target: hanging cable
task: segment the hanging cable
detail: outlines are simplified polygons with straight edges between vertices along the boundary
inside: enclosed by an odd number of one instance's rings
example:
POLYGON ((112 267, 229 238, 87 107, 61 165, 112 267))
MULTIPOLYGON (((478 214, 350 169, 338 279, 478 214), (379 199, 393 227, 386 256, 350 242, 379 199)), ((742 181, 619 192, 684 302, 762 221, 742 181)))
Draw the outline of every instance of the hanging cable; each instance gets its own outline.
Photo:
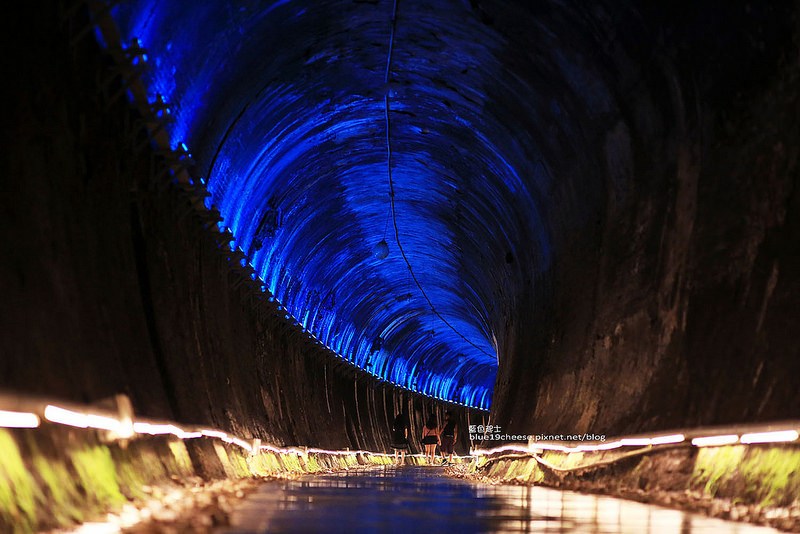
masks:
POLYGON ((413 280, 434 314, 449 328, 466 342, 485 355, 497 359, 497 354, 490 354, 460 333, 452 324, 439 313, 417 278, 401 243, 397 221, 394 186, 392 172, 392 151, 391 147, 389 79, 391 70, 392 59, 397 17, 397 0, 393 1, 389 46, 384 82, 385 92, 384 100, 385 106, 386 139, 387 151, 387 173, 389 182, 390 194, 391 215, 397 246, 413 280))

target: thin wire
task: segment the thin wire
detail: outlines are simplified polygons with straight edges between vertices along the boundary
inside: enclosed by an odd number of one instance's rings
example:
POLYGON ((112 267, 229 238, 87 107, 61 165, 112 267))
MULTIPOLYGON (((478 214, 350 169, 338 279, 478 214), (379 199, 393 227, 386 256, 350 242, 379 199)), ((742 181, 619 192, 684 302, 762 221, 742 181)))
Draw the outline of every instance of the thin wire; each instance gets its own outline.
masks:
POLYGON ((388 229, 388 224, 390 219, 391 213, 392 212, 387 212, 385 222, 383 236, 383 240, 386 241, 386 237, 388 229))
POLYGON ((385 113, 387 156, 387 171, 390 189, 390 200, 392 220, 397 246, 414 282, 429 305, 432 311, 441 321, 466 342, 485 355, 494 358, 499 356, 490 354, 467 338, 439 313, 417 278, 401 243, 397 221, 394 186, 392 172, 392 152, 390 138, 390 121, 389 78, 393 53, 393 45, 396 27, 397 0, 394 0, 393 5, 389 46, 385 75, 385 113))
POLYGON ((394 0, 391 21, 391 29, 386 69, 385 70, 385 84, 388 84, 390 71, 391 61, 393 53, 393 44, 396 25, 397 4, 397 0, 394 0))

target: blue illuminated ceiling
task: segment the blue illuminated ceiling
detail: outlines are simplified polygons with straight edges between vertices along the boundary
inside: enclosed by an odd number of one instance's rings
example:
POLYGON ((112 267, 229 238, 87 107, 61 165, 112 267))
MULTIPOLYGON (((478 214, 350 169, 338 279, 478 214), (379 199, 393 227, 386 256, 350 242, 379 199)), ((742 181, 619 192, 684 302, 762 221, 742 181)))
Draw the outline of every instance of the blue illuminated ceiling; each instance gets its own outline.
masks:
MULTIPOLYGON (((140 0, 117 4, 111 11, 125 43, 140 43, 148 55, 143 79, 152 102, 162 98, 170 107, 169 133, 174 148, 185 143, 198 164, 196 174, 207 179, 210 207, 214 206, 270 292, 303 327, 341 356, 381 378, 431 396, 482 408, 490 405, 497 368, 519 291, 550 263, 549 236, 541 214, 540 196, 549 183, 529 126, 540 114, 559 115, 557 103, 536 97, 507 60, 509 43, 466 2, 399 1, 390 59, 392 1, 184 1, 140 0), (394 212, 390 190, 387 143, 390 149, 394 212), (376 248, 384 239, 389 249, 384 259, 376 248)), ((564 76, 579 81, 566 58, 562 58, 564 76)))

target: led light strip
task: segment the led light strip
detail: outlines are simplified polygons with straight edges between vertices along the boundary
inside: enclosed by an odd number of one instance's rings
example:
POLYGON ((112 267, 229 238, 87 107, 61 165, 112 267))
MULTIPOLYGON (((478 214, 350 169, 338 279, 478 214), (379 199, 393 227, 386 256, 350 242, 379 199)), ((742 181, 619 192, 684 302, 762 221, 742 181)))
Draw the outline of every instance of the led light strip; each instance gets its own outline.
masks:
POLYGON ((11 428, 36 428, 40 426, 40 419, 35 413, 12 411, 0 410, 0 427, 11 428))
MULTIPOLYGON (((332 450, 317 448, 279 447, 254 440, 249 441, 216 429, 204 428, 187 429, 171 422, 157 422, 116 416, 108 412, 96 410, 90 407, 58 406, 47 401, 23 400, 13 396, 0 396, 0 403, 15 408, 25 405, 37 408, 25 411, 0 409, 0 428, 37 428, 41 426, 39 411, 47 422, 77 428, 109 431, 118 439, 127 439, 136 436, 172 435, 181 440, 195 439, 205 437, 216 439, 235 445, 254 455, 255 451, 300 456, 311 454, 342 456, 362 455, 378 457, 392 457, 391 453, 381 453, 364 450, 332 450)), ((469 456, 459 456, 459 458, 471 458, 508 452, 532 455, 545 450, 567 453, 604 451, 625 447, 646 447, 681 444, 687 442, 687 437, 681 433, 655 435, 651 437, 640 436, 619 438, 611 441, 570 446, 552 442, 531 442, 527 445, 511 444, 489 449, 472 450, 469 456)), ((697 447, 711 447, 738 444, 748 445, 753 444, 790 443, 800 441, 799 424, 786 423, 790 428, 775 430, 769 427, 764 431, 738 434, 729 432, 714 434, 710 431, 703 435, 691 438, 690 445, 697 447)), ((409 457, 423 457, 423 454, 410 454, 409 457)))
MULTIPOLYGON (((550 442, 532 442, 527 445, 507 445, 490 449, 478 449, 471 452, 472 456, 488 456, 506 452, 515 452, 527 454, 533 454, 538 451, 553 451, 562 452, 567 454, 579 452, 594 452, 617 449, 623 447, 649 447, 663 445, 673 445, 686 442, 687 438, 684 434, 676 433, 647 437, 634 437, 617 439, 612 441, 575 446, 571 446, 550 442)), ((787 429, 739 434, 727 433, 694 437, 690 440, 691 445, 699 448, 729 445, 738 443, 746 445, 753 444, 788 443, 795 442, 800 439, 800 433, 793 429, 787 429)))
POLYGON ((693 446, 700 447, 707 447, 727 445, 738 443, 739 439, 739 436, 734 434, 700 437, 694 438, 691 442, 693 446))
MULTIPOLYGON (((100 430, 112 432, 117 439, 126 439, 138 435, 171 435, 183 440, 205 437, 217 439, 237 446, 251 453, 256 449, 253 443, 220 430, 205 428, 188 430, 170 422, 155 422, 143 420, 134 421, 105 412, 95 411, 88 407, 81 409, 72 406, 68 407, 60 406, 44 401, 39 402, 28 399, 26 404, 42 406, 41 412, 44 420, 50 423, 84 429, 100 430)), ((295 447, 282 448, 270 445, 259 445, 257 450, 283 454, 291 454, 302 456, 309 454, 391 456, 385 453, 379 453, 363 450, 344 451, 315 448, 304 449, 295 447)), ((37 428, 41 426, 41 418, 34 411, 0 410, 0 428, 37 428)), ((19 404, 15 398, 6 396, 0 402, 8 398, 14 399, 12 404, 19 404)))
POLYGON ((740 439, 740 443, 745 444, 776 443, 797 441, 800 435, 796 430, 786 430, 782 431, 775 431, 743 434, 740 439))
POLYGON ((63 408, 48 404, 45 408, 44 413, 44 418, 50 422, 81 428, 89 428, 114 432, 119 438, 124 439, 132 437, 135 433, 133 422, 129 420, 118 419, 110 416, 91 413, 84 413, 63 408))
MULTIPOLYGON (((175 181, 193 187, 206 196, 210 194, 204 177, 191 176, 189 169, 194 161, 189 145, 184 141, 178 142, 175 147, 168 137, 168 123, 172 108, 161 93, 151 98, 148 89, 139 77, 125 74, 126 84, 132 105, 147 119, 149 137, 157 147, 157 153, 166 157, 170 171, 175 181)), ((416 390, 410 384, 402 385, 356 364, 353 358, 354 354, 349 355, 341 354, 317 338, 316 334, 306 327, 267 287, 266 282, 256 271, 252 263, 252 258, 247 257, 232 230, 221 219, 212 225, 222 237, 229 233, 230 238, 219 244, 223 251, 241 255, 230 263, 236 270, 240 267, 250 272, 245 277, 253 281, 260 292, 266 294, 268 301, 276 303, 278 311, 285 310, 284 318, 303 333, 311 336, 320 346, 324 346, 333 356, 345 362, 358 371, 377 380, 422 396, 461 406, 466 406, 479 411, 489 411, 478 403, 469 403, 443 398, 434 391, 425 392, 416 390)), ((106 9, 96 13, 95 26, 101 36, 100 44, 106 47, 119 65, 126 66, 148 63, 148 56, 141 40, 136 39, 130 44, 122 43, 114 20, 106 9), (109 45, 118 42, 116 46, 109 45)), ((417 281, 418 285, 434 314, 469 344, 492 358, 497 358, 476 345, 453 327, 433 306, 432 302, 417 281)), ((392 34, 385 78, 388 84, 396 20, 397 0, 395 0, 392 17, 392 34)), ((202 200, 192 206, 209 215, 215 207, 202 200)), ((388 117, 389 96, 385 95, 387 110, 387 143, 389 142, 388 117)), ((415 275, 406 259, 411 275, 415 275)), ((404 258, 405 253, 397 240, 404 258)), ((392 213, 394 213, 394 203, 392 199, 392 213)))

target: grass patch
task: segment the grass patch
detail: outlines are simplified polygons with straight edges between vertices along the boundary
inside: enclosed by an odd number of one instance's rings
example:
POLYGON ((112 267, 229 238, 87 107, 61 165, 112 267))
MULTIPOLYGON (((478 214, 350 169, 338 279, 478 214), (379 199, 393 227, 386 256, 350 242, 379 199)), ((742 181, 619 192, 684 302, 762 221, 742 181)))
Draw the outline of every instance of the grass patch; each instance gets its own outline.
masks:
POLYGON ((172 458, 174 461, 169 462, 166 466, 169 471, 184 476, 190 476, 194 474, 194 470, 190 456, 184 442, 180 440, 173 440, 168 443, 172 458))
POLYGON ((121 504, 126 501, 120 490, 114 461, 108 447, 96 445, 71 452, 71 462, 87 498, 95 505, 99 505, 100 509, 121 504))
POLYGON ((34 469, 41 482, 42 493, 41 498, 42 507, 49 510, 55 525, 63 525, 80 522, 85 518, 80 508, 80 496, 75 486, 74 478, 62 461, 37 455, 33 461, 34 469))
POLYGON ((751 448, 740 466, 739 471, 745 482, 747 494, 764 506, 787 506, 800 496, 800 451, 794 449, 774 448, 751 448))
POLYGON ((12 436, 5 430, 0 430, 0 530, 8 530, 12 532, 33 532, 36 522, 36 510, 34 494, 35 485, 25 465, 16 442, 12 436))

